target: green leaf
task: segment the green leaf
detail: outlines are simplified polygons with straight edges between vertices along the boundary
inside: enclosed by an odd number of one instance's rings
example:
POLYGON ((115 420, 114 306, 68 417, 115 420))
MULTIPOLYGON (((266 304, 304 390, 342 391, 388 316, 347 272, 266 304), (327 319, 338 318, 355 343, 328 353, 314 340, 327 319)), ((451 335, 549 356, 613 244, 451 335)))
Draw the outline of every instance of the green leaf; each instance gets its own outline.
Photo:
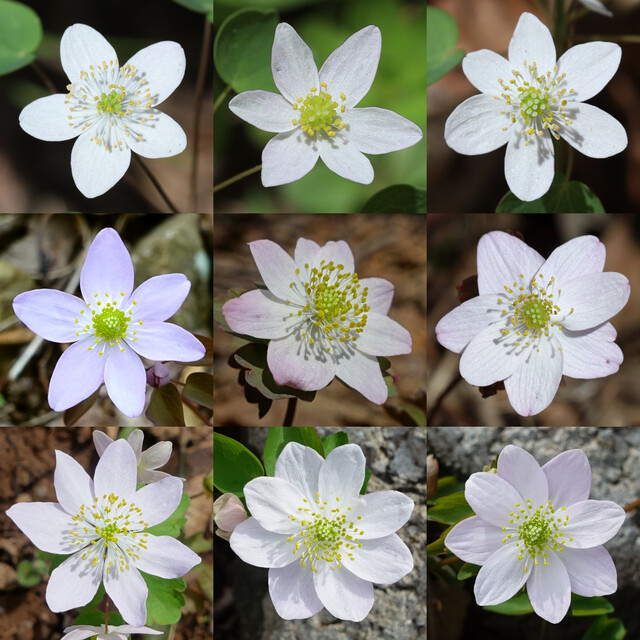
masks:
POLYGON ((220 77, 238 93, 256 89, 275 90, 271 68, 271 53, 278 16, 274 10, 242 9, 229 16, 222 24, 216 36, 214 44, 214 57, 216 68, 220 77))
POLYGON ((366 492, 367 486, 372 474, 371 470, 367 467, 366 469, 365 467, 365 476, 363 484, 360 490, 360 495, 364 495, 366 492))
POLYGON ((172 515, 164 521, 145 530, 148 533, 159 536, 162 535, 167 535, 176 538, 180 535, 181 530, 186 521, 185 513, 190 503, 190 499, 187 493, 183 493, 180 503, 172 515))
POLYGON ((454 18, 443 10, 428 6, 427 11, 427 86, 436 81, 461 62, 465 53, 461 50, 452 51, 458 40, 458 27, 454 18))
POLYGON ((366 203, 362 209, 361 213, 426 213, 426 190, 422 189, 418 189, 409 185, 392 185, 380 191, 371 197, 366 203))
POLYGON ((202 532, 198 532, 188 538, 183 543, 196 553, 205 553, 213 550, 213 541, 205 538, 202 532))
POLYGON ((44 575, 48 573, 49 567, 48 563, 38 559, 31 561, 26 559, 19 562, 16 568, 17 580, 20 585, 24 587, 31 587, 40 583, 44 575))
POLYGON ((153 390, 145 415, 150 421, 156 425, 169 426, 185 426, 184 416, 182 402, 179 392, 174 384, 169 383, 153 390))
POLYGON ((265 466, 265 470, 270 477, 274 475, 276 461, 281 452, 289 442, 297 442, 305 446, 311 447, 321 455, 323 455, 323 446, 322 442, 315 431, 312 427, 271 427, 268 433, 264 449, 263 456, 265 466))
POLYGON ((186 588, 186 584, 184 580, 180 578, 174 579, 165 579, 145 573, 141 571, 140 572, 146 583, 149 591, 146 603, 147 611, 147 625, 164 625, 175 624, 181 617, 181 608, 185 602, 182 593, 186 588))
MULTIPOLYGON (((94 608, 88 609, 84 607, 74 621, 72 625, 84 625, 99 626, 104 624, 105 618, 104 610, 103 612, 94 608)), ((108 624, 116 626, 126 624, 123 619, 120 613, 116 611, 110 610, 108 614, 108 624)))
POLYGON ((583 640, 622 640, 626 635, 626 630, 621 620, 616 618, 610 618, 603 616, 594 621, 583 637, 583 640))
POLYGON ((264 475, 264 470, 258 458, 242 444, 224 435, 214 432, 214 486, 224 493, 232 493, 242 498, 245 484, 253 478, 264 475))
POLYGON ((518 616, 533 613, 533 609, 530 603, 527 593, 523 592, 516 595, 505 602, 495 605, 483 607, 484 609, 506 615, 513 615, 518 616))
POLYGON ((213 21, 213 0, 174 0, 174 2, 195 12, 211 15, 211 21, 213 21))
POLYGON ((321 440, 323 445, 324 453, 325 459, 329 453, 334 449, 338 447, 343 445, 348 444, 349 440, 346 432, 340 431, 341 432, 334 433, 328 436, 322 437, 321 440))
POLYGON ((42 27, 38 15, 29 7, 21 3, 8 0, 0 0, 0 75, 4 75, 30 64, 35 58, 34 52, 38 47, 42 39, 42 27))
POLYGON ((465 499, 464 492, 457 492, 434 500, 433 505, 427 511, 427 519, 449 525, 455 523, 464 518, 474 515, 472 510, 465 499))
POLYGON ((213 375, 203 372, 196 372, 189 375, 182 392, 182 396, 187 399, 209 409, 213 410, 213 375))
POLYGON ((564 175, 558 172, 554 177, 552 184, 548 192, 540 198, 530 202, 525 202, 518 199, 512 192, 508 192, 499 203, 496 209, 496 213, 605 213, 602 203, 594 193, 584 184, 574 181, 567 181, 564 175))
POLYGON ((571 614, 576 617, 593 616, 599 616, 614 612, 614 606, 604 597, 586 597, 571 593, 571 614))
POLYGON ((481 568, 481 566, 469 563, 464 563, 458 573, 458 580, 462 581, 477 575, 481 568))

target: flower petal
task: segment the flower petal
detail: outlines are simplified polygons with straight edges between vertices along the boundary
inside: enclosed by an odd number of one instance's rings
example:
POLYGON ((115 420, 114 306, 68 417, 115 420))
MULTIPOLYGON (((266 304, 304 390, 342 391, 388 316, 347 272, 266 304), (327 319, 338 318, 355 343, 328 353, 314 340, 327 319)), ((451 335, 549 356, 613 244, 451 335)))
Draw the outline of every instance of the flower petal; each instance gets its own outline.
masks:
POLYGON ((600 0, 580 0, 581 3, 590 10, 609 17, 613 17, 613 13, 604 6, 600 0))
POLYGON ((496 551, 482 567, 477 575, 474 587, 474 592, 477 604, 481 606, 486 606, 499 604, 509 599, 517 593, 527 581, 533 562, 527 554, 523 560, 518 560, 519 552, 515 542, 508 542, 496 551), (530 571, 524 571, 526 566, 530 571))
POLYGON ((75 342, 78 338, 78 326, 75 320, 81 317, 80 312, 86 310, 86 306, 81 299, 64 292, 50 289, 38 289, 19 294, 13 301, 13 308, 16 315, 29 329, 47 340, 60 343, 75 342))
POLYGON ((467 54, 462 61, 462 69, 467 78, 475 88, 484 93, 493 95, 502 93, 503 89, 499 83, 499 78, 506 79, 512 77, 512 65, 502 56, 491 50, 484 49, 482 50, 474 51, 467 54))
POLYGON ((258 240, 249 243, 249 247, 257 267, 263 280, 269 291, 282 300, 291 299, 291 282, 296 280, 296 264, 289 254, 277 244, 270 240, 258 240))
POLYGON ((117 232, 111 228, 105 228, 97 234, 89 248, 81 273, 80 284, 83 297, 87 303, 92 303, 96 293, 100 295, 107 293, 114 300, 126 299, 132 292, 134 278, 133 265, 129 254, 123 242, 117 232))
POLYGON ((565 547, 577 549, 584 549, 600 545, 611 539, 619 530, 625 519, 625 512, 621 507, 611 501, 586 500, 569 505, 564 513, 568 518, 568 524, 563 528, 564 535, 563 539, 565 547))
POLYGON ((465 485, 465 498, 473 510, 483 521, 501 529, 509 522, 510 518, 509 514, 513 509, 515 505, 524 502, 523 498, 515 488, 504 479, 495 474, 484 472, 478 472, 471 475, 465 485))
POLYGON ((548 480, 549 492, 549 500, 555 507, 566 506, 588 499, 591 487, 591 470, 586 454, 578 449, 561 452, 541 467, 548 480))
POLYGON ((320 139, 318 145, 320 156, 327 167, 336 174, 346 179, 363 184, 369 184, 373 181, 374 173, 371 163, 358 149, 356 144, 343 134, 338 133, 334 138, 320 139))
MULTIPOLYGON (((61 640, 84 640, 104 631, 104 625, 99 626, 75 625, 64 629, 65 633, 61 640)), ((117 638, 114 640, 121 640, 117 638)))
POLYGON ((614 593, 617 589, 617 574, 615 565, 608 551, 602 545, 587 549, 573 549, 565 547, 561 554, 561 558, 568 573, 572 592, 585 597, 590 597, 608 595, 614 593))
POLYGON ((554 152, 551 136, 544 130, 542 136, 532 135, 527 141, 515 127, 508 143, 505 158, 505 177, 510 190, 522 201, 533 201, 547 193, 552 183, 554 175, 554 152))
MULTIPOLYGON (((172 443, 169 441, 165 441, 154 444, 145 451, 141 452, 139 460, 139 465, 147 470, 156 469, 165 465, 169 461, 172 451, 172 443)), ((131 437, 130 435, 129 442, 131 437)))
POLYGON ((381 51, 381 32, 377 26, 370 25, 353 34, 341 45, 332 52, 321 67, 319 74, 320 80, 327 83, 327 93, 333 96, 336 101, 340 93, 345 94, 344 106, 348 109, 356 105, 368 93, 376 74, 381 51))
POLYGON ((134 500, 136 505, 140 508, 144 515, 145 522, 149 527, 163 522, 171 516, 178 507, 183 495, 183 484, 181 480, 173 476, 169 476, 157 482, 147 485, 136 491, 134 500))
POLYGON ((205 354, 205 346, 188 331, 172 323, 151 321, 136 328, 135 341, 128 338, 124 339, 135 352, 144 357, 152 360, 161 361, 194 362, 201 359, 205 354))
POLYGON ((281 478, 269 477, 259 477, 250 481, 245 485, 244 492, 247 505, 252 516, 257 520, 260 525, 269 531, 282 534, 289 534, 297 532, 301 529, 301 525, 295 521, 293 514, 299 513, 297 508, 302 506, 304 497, 301 491, 281 478))
POLYGON ((362 547, 357 549, 349 559, 344 559, 343 566, 359 578, 377 584, 391 584, 399 580, 412 571, 414 564, 411 552, 405 543, 395 533, 381 538, 361 541, 362 547))
POLYGON ((187 142, 186 134, 182 128, 173 118, 162 112, 153 110, 154 119, 143 123, 136 122, 136 130, 141 139, 135 136, 126 137, 126 142, 132 150, 143 157, 152 159, 157 158, 172 157, 182 152, 186 148, 187 142))
POLYGON ((500 528, 485 522, 478 516, 472 516, 457 523, 445 538, 445 547, 462 560, 479 565, 485 564, 494 553, 504 545, 503 540, 505 535, 500 528))
POLYGON ((276 460, 275 471, 275 476, 284 480, 301 491, 309 502, 315 500, 318 489, 318 479, 324 460, 315 450, 310 447, 302 445, 296 442, 289 442, 284 448, 276 460))
POLYGON ((388 395, 388 390, 383 378, 377 357, 359 352, 356 348, 348 357, 338 357, 335 366, 335 375, 346 384, 362 394, 367 400, 380 405, 387 401, 388 395))
POLYGON ((127 623, 137 626, 143 625, 147 619, 146 602, 148 594, 148 588, 143 578, 135 566, 129 565, 129 570, 119 570, 114 562, 111 572, 105 574, 104 580, 105 590, 115 606, 127 623))
POLYGON ((312 140, 298 127, 291 131, 280 133, 269 140, 262 153, 262 164, 261 179, 263 186, 268 187, 277 186, 293 182, 301 178, 311 171, 317 162, 319 154, 317 141, 312 140))
POLYGON ((102 557, 94 567, 90 561, 81 559, 82 551, 78 551, 53 570, 46 588, 46 601, 49 608, 55 612, 59 612, 81 607, 88 603, 93 598, 102 580, 103 564, 102 557))
POLYGON ((323 500, 330 502, 335 501, 336 497, 343 498, 358 498, 364 480, 366 461, 361 448, 354 444, 348 444, 335 448, 330 452, 320 468, 318 482, 318 490, 323 500))
POLYGON ((121 352, 120 345, 110 347, 104 372, 104 379, 108 395, 119 410, 128 417, 137 417, 143 412, 145 403, 146 379, 146 372, 143 364, 136 352, 127 346, 123 347, 121 352))
POLYGON ((615 43, 598 41, 581 44, 572 47, 565 52, 557 62, 558 74, 566 73, 567 78, 573 91, 571 97, 577 101, 583 102, 598 94, 613 77, 619 66, 621 59, 621 47, 615 43))
POLYGON ((71 165, 72 175, 77 188, 86 198, 93 198, 103 194, 114 186, 123 176, 129 167, 131 154, 129 146, 125 145, 107 149, 91 140, 93 136, 91 128, 80 135, 74 144, 71 155, 71 165))
POLYGON ((630 283, 624 275, 614 272, 605 272, 589 274, 572 279, 569 286, 565 286, 557 302, 566 316, 562 321, 562 327, 574 331, 594 328, 618 313, 627 304, 630 293, 630 283))
POLYGON ((286 534, 272 532, 263 528, 254 517, 251 517, 236 525, 231 534, 229 542, 232 549, 243 561, 254 566, 266 568, 283 567, 295 562, 298 567, 299 558, 293 554, 294 545, 287 542, 286 534))
POLYGON ((286 23, 279 23, 276 28, 272 51, 271 65, 274 82, 281 94, 292 104, 300 97, 305 97, 310 91, 311 87, 319 87, 318 74, 312 51, 297 33, 293 27, 286 23))
POLYGON ((333 262, 337 265, 342 265, 342 271, 352 273, 355 271, 353 254, 348 244, 342 240, 337 241, 329 241, 321 247, 310 266, 320 269, 322 259, 326 262, 333 262))
POLYGON ((260 90, 242 92, 234 97, 229 103, 229 109, 238 117, 252 125, 264 131, 279 133, 292 130, 295 126, 292 120, 298 116, 298 112, 293 110, 292 105, 280 95, 276 93, 260 90))
POLYGON ((466 155, 477 155, 496 150, 507 143, 511 135, 509 130, 502 130, 512 122, 500 113, 500 106, 492 95, 480 94, 469 98, 455 108, 445 123, 445 140, 448 146, 457 152, 466 155))
POLYGON ((136 552, 140 557, 135 559, 135 564, 138 569, 144 572, 167 579, 179 578, 183 576, 195 566, 202 562, 201 557, 184 544, 169 536, 148 535, 144 540, 145 547, 139 547, 136 552))
POLYGON ((314 573, 307 568, 302 567, 296 562, 281 568, 270 568, 268 576, 269 593, 275 609, 279 616, 286 620, 309 618, 323 609, 323 605, 316 593, 313 579, 314 573))
POLYGON ((294 256, 294 260, 301 269, 305 263, 309 264, 313 263, 314 259, 321 247, 314 241, 303 238, 299 238, 296 244, 294 256))
POLYGON ((538 414, 551 403, 558 389, 562 375, 563 367, 563 352, 558 349, 557 339, 553 336, 548 339, 539 339, 538 344, 538 350, 532 349, 528 358, 522 362, 522 366, 515 371, 512 375, 504 380, 505 388, 510 402, 514 410, 521 416, 529 416, 538 414))
POLYGON ((536 17, 532 13, 525 12, 520 17, 510 42, 508 56, 510 64, 519 69, 524 61, 536 62, 539 75, 544 75, 548 71, 552 71, 556 63, 556 50, 550 30, 536 17))
POLYGON ((367 304, 379 314, 387 315, 390 309, 394 293, 394 285, 386 279, 374 277, 358 279, 361 287, 369 290, 367 297, 367 304))
POLYGON ((514 236, 501 231, 494 231, 483 235, 478 243, 477 256, 478 284, 479 294, 503 294, 505 285, 512 286, 513 282, 518 282, 521 272, 526 280, 533 277, 545 261, 541 255, 518 238, 514 236))
POLYGON ((176 313, 186 298, 190 290, 191 284, 184 274, 175 273, 161 275, 150 278, 137 287, 123 307, 127 307, 134 301, 136 302, 135 319, 146 321, 164 321, 176 313))
POLYGON ((90 65, 100 65, 105 61, 108 65, 112 60, 117 65, 118 58, 116 52, 106 39, 96 30, 84 24, 74 24, 66 29, 62 36, 60 43, 60 59, 64 71, 71 82, 77 82, 81 80, 81 72, 87 72, 90 65))
POLYGON ((126 66, 135 67, 136 77, 146 80, 146 84, 154 98, 154 105, 158 105, 171 95, 181 82, 185 74, 186 60, 184 50, 177 42, 169 41, 162 41, 143 48, 127 61, 126 66))
POLYGON ((605 245, 595 236, 585 235, 570 240, 555 249, 541 267, 540 272, 544 274, 545 284, 553 278, 562 288, 563 284, 579 276, 595 273, 602 272, 606 255, 605 245))
POLYGON ((377 107, 370 107, 366 108, 357 108, 346 112, 343 121, 347 126, 348 136, 351 142, 361 153, 379 155, 407 148, 419 142, 423 136, 422 130, 414 123, 395 112, 377 107))
POLYGON ((101 457, 106 447, 114 441, 105 433, 95 428, 92 433, 93 440, 96 451, 100 457, 101 457))
POLYGON ((93 339, 88 338, 77 342, 65 350, 55 366, 50 382, 48 394, 48 401, 52 409, 56 411, 63 411, 77 404, 88 397, 99 388, 104 379, 104 370, 106 363, 106 358, 99 355, 99 349, 88 349, 94 343, 93 339))
POLYGON ((407 330, 398 323, 387 316, 370 311, 368 315, 367 323, 357 342, 357 348, 367 354, 379 356, 391 356, 411 353, 412 345, 411 336, 407 330))
POLYGON ((567 127, 561 127, 558 134, 578 151, 592 158, 606 158, 622 152, 627 146, 628 140, 626 131, 622 124, 612 116, 595 106, 589 104, 580 103, 569 105, 565 110, 568 116, 573 120, 573 124, 567 127))
POLYGON ((116 440, 106 448, 97 464, 94 476, 94 492, 96 496, 113 494, 128 501, 131 500, 136 490, 136 462, 135 455, 130 445, 124 440, 116 440))
POLYGON ((75 459, 63 452, 56 450, 56 465, 54 475, 54 485, 58 501, 63 509, 72 516, 77 515, 83 505, 87 509, 93 502, 93 481, 81 465, 75 459))
POLYGON ((616 338, 616 332, 612 325, 607 322, 594 329, 589 329, 581 331, 571 331, 565 328, 557 335, 563 350, 563 375, 579 379, 588 379, 608 376, 618 371, 620 365, 623 361, 623 354, 619 346, 613 342, 616 338))
POLYGON ((327 610, 337 618, 358 622, 364 619, 370 611, 374 602, 373 586, 371 582, 359 578, 343 567, 332 571, 329 563, 324 562, 319 565, 317 573, 313 573, 314 584, 318 597, 327 610))
POLYGON ((448 313, 437 323, 435 330, 438 342, 446 348, 456 353, 460 353, 476 335, 488 326, 500 321, 502 316, 496 294, 487 294, 469 299, 448 313))
POLYGON ((549 548, 546 552, 546 563, 535 564, 532 568, 530 577, 527 583, 527 593, 532 606, 537 615, 554 624, 561 621, 567 613, 571 602, 571 593, 569 577, 566 569, 558 554, 549 548))
POLYGON ((360 516, 356 524, 365 533, 358 536, 360 540, 367 540, 386 537, 391 535, 407 523, 415 506, 412 499, 397 491, 378 491, 359 497, 358 506, 353 507, 353 512, 356 516, 360 516))
POLYGON ((549 491, 547 477, 534 457, 522 448, 512 445, 507 445, 498 456, 497 467, 498 475, 509 483, 521 495, 530 499, 534 506, 543 505, 548 501, 549 491))
POLYGON ((68 116, 69 112, 67 94, 56 94, 37 99, 23 108, 19 116, 20 127, 28 134, 38 139, 48 141, 59 141, 68 140, 78 136, 81 132, 80 127, 69 126, 68 116))

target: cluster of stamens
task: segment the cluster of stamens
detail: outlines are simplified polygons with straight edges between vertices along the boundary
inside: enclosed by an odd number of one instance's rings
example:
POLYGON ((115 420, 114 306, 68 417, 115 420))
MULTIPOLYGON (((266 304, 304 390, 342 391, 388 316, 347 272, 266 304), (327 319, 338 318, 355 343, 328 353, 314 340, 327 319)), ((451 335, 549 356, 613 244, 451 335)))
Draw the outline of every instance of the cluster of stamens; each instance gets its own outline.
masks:
POLYGON ((351 507, 343 508, 340 504, 340 499, 335 496, 335 504, 330 505, 321 499, 320 494, 316 492, 316 499, 311 503, 303 498, 303 506, 298 508, 298 515, 288 515, 289 520, 300 524, 301 531, 287 538, 287 542, 294 543, 292 552, 295 556, 303 547, 299 562, 302 567, 306 567, 308 563, 312 572, 317 572, 317 564, 322 561, 329 563, 332 571, 342 568, 343 561, 354 561, 354 550, 362 547, 358 537, 365 534, 358 523, 362 516, 353 516, 351 507))
POLYGON ((346 97, 345 93, 340 94, 342 105, 340 105, 326 92, 327 86, 326 82, 320 82, 320 90, 316 87, 311 87, 309 92, 305 98, 299 97, 293 104, 293 110, 299 112, 298 116, 292 119, 292 125, 301 126, 302 130, 310 137, 314 137, 318 131, 323 131, 331 138, 335 137, 337 131, 343 130, 346 126, 337 113, 344 113, 346 108, 344 104, 346 97))
POLYGON ((144 127, 148 126, 146 121, 155 119, 153 107, 157 99, 151 93, 146 80, 133 64, 120 67, 116 59, 96 65, 89 65, 89 71, 80 71, 80 80, 67 86, 68 94, 65 101, 69 110, 68 118, 70 127, 80 127, 82 132, 94 126, 94 135, 90 140, 101 146, 107 151, 129 146, 127 137, 141 142, 144 138, 144 127))
MULTIPOLYGON (((328 262, 321 260, 319 267, 310 268, 309 264, 304 264, 304 273, 299 281, 291 282, 289 286, 296 295, 294 299, 285 301, 289 306, 298 307, 297 313, 291 312, 289 317, 299 316, 303 321, 301 325, 301 337, 307 340, 310 346, 317 342, 340 343, 355 342, 366 326, 370 307, 366 304, 369 291, 367 287, 362 288, 356 273, 345 272, 342 264, 335 265, 333 261, 328 262)), ((296 267, 295 274, 301 277, 301 269, 296 267)), ((325 350, 331 353, 331 345, 326 345, 325 350)))
MULTIPOLYGON (((555 139, 559 139, 560 126, 571 126, 573 121, 564 110, 568 103, 566 96, 574 93, 574 89, 566 89, 565 85, 566 73, 558 74, 558 67, 554 66, 553 70, 540 75, 535 62, 530 65, 523 61, 524 73, 514 69, 512 73, 513 77, 507 81, 501 78, 497 80, 501 87, 501 93, 493 98, 506 102, 506 107, 500 113, 507 115, 514 126, 520 120, 525 141, 525 145, 529 145, 532 136, 542 137, 548 129, 555 139)), ((503 126, 503 131, 507 130, 509 126, 503 126)))
MULTIPOLYGON (((501 528, 506 535, 501 541, 505 543, 514 541, 518 552, 518 560, 523 560, 527 555, 533 562, 534 566, 539 566, 540 562, 544 565, 548 565, 548 551, 563 552, 565 542, 571 542, 573 538, 565 538, 563 529, 568 523, 569 517, 564 506, 559 511, 564 513, 558 515, 550 501, 535 508, 528 498, 525 505, 517 503, 514 510, 509 513, 509 525, 501 528)), ((529 571, 525 563, 524 572, 529 571)))

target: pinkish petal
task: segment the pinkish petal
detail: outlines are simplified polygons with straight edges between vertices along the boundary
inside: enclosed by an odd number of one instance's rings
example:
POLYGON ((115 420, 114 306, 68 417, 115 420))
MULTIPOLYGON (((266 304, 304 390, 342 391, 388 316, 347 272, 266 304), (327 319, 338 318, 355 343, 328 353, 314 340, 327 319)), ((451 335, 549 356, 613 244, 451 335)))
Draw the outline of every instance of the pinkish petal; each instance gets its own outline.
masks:
POLYGON ((604 266, 606 251, 604 244, 596 237, 587 235, 575 238, 556 248, 545 262, 540 269, 545 285, 554 277, 556 286, 562 288, 564 284, 579 276, 595 273, 602 272, 604 266))
POLYGON ((581 331, 571 331, 565 328, 556 334, 563 350, 563 375, 580 379, 587 379, 603 377, 616 373, 624 358, 621 349, 614 341, 617 336, 616 331, 612 325, 607 322, 594 329, 588 329, 581 331))
POLYGON ((294 258, 297 265, 301 268, 306 264, 311 265, 314 261, 315 256, 320 249, 320 246, 314 241, 303 238, 299 238, 296 244, 294 258))
POLYGON ((271 293, 281 300, 291 299, 292 294, 290 283, 298 280, 295 273, 296 265, 294 261, 279 245, 269 240, 260 240, 249 243, 251 252, 264 283, 271 293))
POLYGON ((412 345, 411 337, 408 331, 398 323, 387 316, 371 311, 368 315, 367 323, 356 344, 358 349, 366 354, 378 356, 391 356, 411 353, 412 345))
POLYGON ((358 279, 362 290, 368 289, 367 299, 367 303, 375 312, 383 315, 387 315, 390 309, 394 293, 394 285, 386 279, 374 277, 358 279))
POLYGON ((348 385, 360 393, 367 399, 376 404, 383 404, 387 400, 388 390, 383 378, 377 358, 354 350, 349 357, 343 357, 338 359, 335 366, 336 376, 348 385))

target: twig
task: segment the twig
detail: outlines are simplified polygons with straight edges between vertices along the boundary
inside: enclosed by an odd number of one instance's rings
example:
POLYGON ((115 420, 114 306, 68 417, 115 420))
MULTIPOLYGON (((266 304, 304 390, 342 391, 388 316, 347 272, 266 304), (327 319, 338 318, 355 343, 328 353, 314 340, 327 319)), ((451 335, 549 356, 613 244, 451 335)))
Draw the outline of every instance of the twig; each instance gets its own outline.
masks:
POLYGON ((47 75, 39 64, 35 61, 31 62, 31 66, 34 71, 38 76, 45 86, 50 93, 53 94, 59 93, 54 84, 47 75))
POLYGON ((442 402, 446 396, 458 383, 462 378, 460 374, 458 374, 447 387, 436 401, 434 405, 430 411, 427 416, 427 425, 429 425, 442 404, 442 402))
POLYGON ((132 156, 133 158, 142 169, 145 174, 149 179, 157 190, 162 198, 170 209, 172 213, 178 213, 177 209, 171 201, 157 179, 155 177, 148 168, 142 161, 137 154, 133 153, 132 156))
POLYGON ((182 397, 182 402, 193 411, 196 415, 205 425, 209 426, 213 426, 211 421, 199 411, 197 407, 186 398, 182 397))
POLYGON ((261 170, 263 164, 259 164, 259 165, 238 174, 219 184, 214 186, 213 193, 215 193, 220 190, 248 176, 261 170))

